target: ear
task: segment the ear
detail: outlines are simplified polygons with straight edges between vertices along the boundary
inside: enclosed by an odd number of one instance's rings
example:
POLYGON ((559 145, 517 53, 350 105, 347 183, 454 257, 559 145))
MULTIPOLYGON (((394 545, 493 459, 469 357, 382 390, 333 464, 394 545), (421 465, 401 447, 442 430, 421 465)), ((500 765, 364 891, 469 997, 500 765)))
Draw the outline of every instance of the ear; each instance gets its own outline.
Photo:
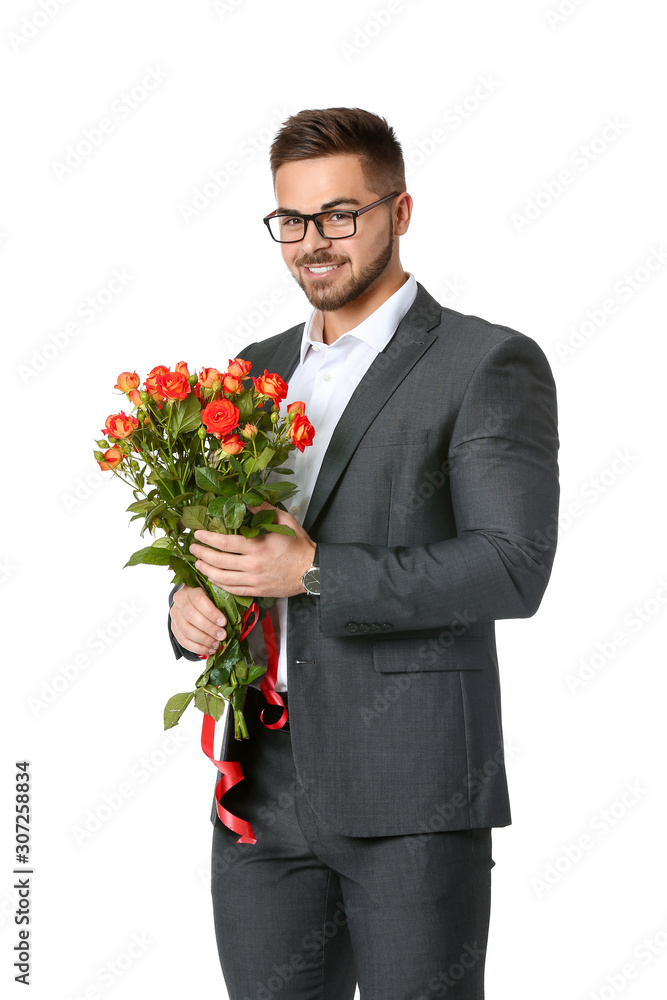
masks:
POLYGON ((394 234, 398 236, 403 235, 408 229, 411 217, 413 202, 411 197, 407 192, 403 192, 395 199, 394 206, 394 234))

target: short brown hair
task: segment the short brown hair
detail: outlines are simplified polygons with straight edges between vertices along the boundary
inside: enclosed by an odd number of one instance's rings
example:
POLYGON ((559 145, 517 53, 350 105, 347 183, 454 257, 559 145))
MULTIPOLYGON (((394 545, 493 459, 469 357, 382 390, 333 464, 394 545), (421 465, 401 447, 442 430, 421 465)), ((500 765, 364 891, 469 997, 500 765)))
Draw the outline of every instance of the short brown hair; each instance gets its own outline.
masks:
POLYGON ((284 162, 334 155, 351 154, 359 157, 365 178, 370 188, 381 194, 405 190, 405 168, 402 149, 394 131, 382 117, 358 108, 330 108, 317 110, 304 110, 286 120, 277 134, 270 148, 270 161, 274 184, 277 170, 284 162))

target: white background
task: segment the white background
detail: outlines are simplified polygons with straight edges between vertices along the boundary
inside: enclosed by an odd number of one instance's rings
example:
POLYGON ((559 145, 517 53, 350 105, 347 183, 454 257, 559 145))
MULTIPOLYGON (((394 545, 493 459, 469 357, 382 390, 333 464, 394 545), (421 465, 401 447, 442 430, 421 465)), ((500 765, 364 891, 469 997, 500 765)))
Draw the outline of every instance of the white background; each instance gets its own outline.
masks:
POLYGON ((5 0, 0 16, 2 176, 0 209, 4 404, 1 571, 4 655, 1 783, 0 946, 3 980, 13 978, 13 761, 33 762, 32 998, 226 996, 215 949, 208 883, 212 767, 198 748, 200 714, 190 709, 172 738, 162 732, 162 706, 171 693, 191 687, 194 667, 172 657, 166 631, 168 574, 163 568, 121 568, 141 540, 124 513, 129 491, 98 472, 90 451, 107 414, 121 408, 112 388, 119 372, 178 362, 221 367, 249 341, 271 335, 303 319, 308 308, 260 221, 274 207, 267 148, 280 121, 304 107, 357 106, 386 115, 404 145, 415 215, 402 247, 402 262, 442 303, 527 333, 543 346, 559 390, 562 496, 559 549, 549 587, 536 617, 497 625, 514 825, 494 832, 493 906, 487 970, 488 1000, 652 999, 665 994, 667 917, 664 865, 664 654, 659 651, 667 598, 667 557, 664 546, 664 314, 667 236, 664 199, 664 39, 655 2, 577 1, 308 3, 259 0, 178 3, 173 0, 5 0), (83 142, 105 117, 112 125, 97 146, 83 142))

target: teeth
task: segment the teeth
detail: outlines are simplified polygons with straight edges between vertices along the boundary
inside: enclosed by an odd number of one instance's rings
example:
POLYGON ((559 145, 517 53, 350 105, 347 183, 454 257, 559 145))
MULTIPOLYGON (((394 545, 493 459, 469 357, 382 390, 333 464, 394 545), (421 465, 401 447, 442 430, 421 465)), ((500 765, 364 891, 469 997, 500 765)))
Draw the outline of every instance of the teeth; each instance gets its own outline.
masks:
POLYGON ((330 270, 336 269, 339 265, 329 265, 331 266, 313 267, 308 266, 308 270, 314 273, 323 273, 330 270))

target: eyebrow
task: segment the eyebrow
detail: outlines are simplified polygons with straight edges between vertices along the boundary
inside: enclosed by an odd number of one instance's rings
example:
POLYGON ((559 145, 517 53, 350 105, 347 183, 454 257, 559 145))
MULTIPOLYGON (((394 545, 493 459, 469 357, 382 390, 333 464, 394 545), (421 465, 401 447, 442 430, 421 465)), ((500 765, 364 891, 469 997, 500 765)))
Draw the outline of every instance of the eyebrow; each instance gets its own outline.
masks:
MULTIPOLYGON (((357 199, 349 197, 339 197, 322 204, 320 211, 326 211, 340 205, 360 205, 361 203, 357 199)), ((300 211, 301 210, 279 206, 275 211, 279 214, 285 214, 296 215, 305 214, 300 211)))

